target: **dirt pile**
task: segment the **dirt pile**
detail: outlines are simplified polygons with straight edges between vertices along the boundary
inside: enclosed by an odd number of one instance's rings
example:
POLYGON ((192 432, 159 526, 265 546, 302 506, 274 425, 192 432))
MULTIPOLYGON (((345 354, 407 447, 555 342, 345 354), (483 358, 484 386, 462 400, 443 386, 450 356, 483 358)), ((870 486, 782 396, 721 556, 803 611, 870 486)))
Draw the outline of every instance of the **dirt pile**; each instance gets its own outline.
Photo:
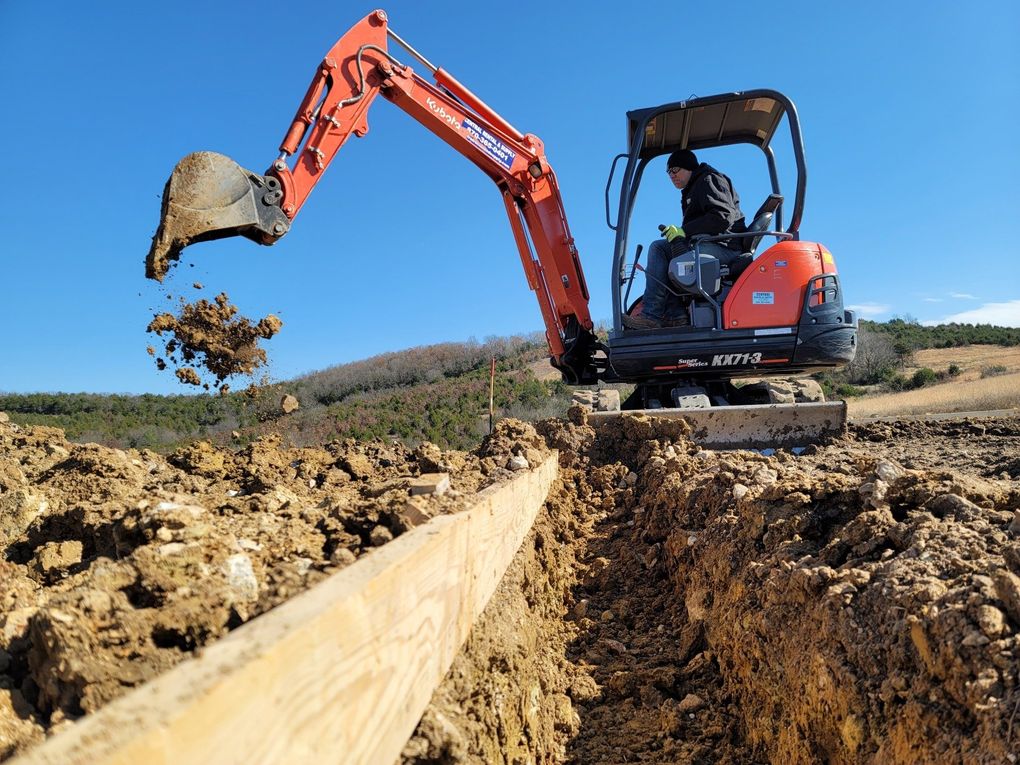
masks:
POLYGON ((540 439, 518 444, 512 422, 501 427, 481 456, 444 450, 427 443, 412 450, 398 444, 333 442, 319 448, 289 448, 269 436, 235 453, 200 441, 164 457, 150 451, 126 451, 69 443, 58 429, 0 424, 0 760, 183 660, 199 648, 437 514, 458 510, 481 487, 506 476, 524 453, 539 461, 548 453, 540 439))
POLYGON ((927 442, 914 445, 884 428, 864 430, 803 455, 706 452, 690 441, 683 423, 636 418, 597 432, 576 411, 571 424, 551 421, 537 427, 551 446, 561 449, 561 480, 502 588, 438 693, 406 755, 413 762, 512 762, 525 760, 588 763, 647 762, 901 762, 1009 762, 1017 750, 1020 698, 1020 488, 1012 479, 981 477, 996 469, 1005 445, 1015 454, 1020 430, 1017 420, 927 426, 927 442), (936 454, 964 450, 970 457, 953 471, 909 469, 887 456, 903 450, 919 464, 944 460, 936 454), (969 437, 982 428, 1004 440, 985 446, 969 437))
POLYGON ((183 659, 196 649, 432 515, 460 508, 479 487, 535 465, 553 447, 560 451, 561 475, 525 543, 404 751, 405 763, 636 762, 756 763, 1011 762, 1020 736, 1020 486, 1012 469, 1020 438, 1020 419, 953 423, 882 423, 853 429, 846 439, 793 453, 708 452, 692 441, 685 422, 634 417, 594 426, 578 407, 569 418, 531 426, 509 420, 474 454, 348 441, 295 450, 265 438, 236 453, 198 442, 167 457, 66 443, 58 430, 0 426, 0 758, 183 659), (441 496, 410 497, 409 483, 427 473, 448 473, 453 487, 441 496))
POLYGON ((149 353, 156 357, 157 368, 163 370, 169 365, 174 367, 177 378, 184 384, 204 387, 207 391, 212 387, 223 393, 230 389, 225 380, 236 375, 252 375, 267 363, 266 351, 258 345, 261 340, 268 340, 278 333, 284 324, 272 313, 256 322, 240 315, 226 293, 219 293, 212 302, 203 298, 188 304, 181 299, 178 314, 162 313, 155 315, 147 328, 147 332, 156 334, 163 344, 163 353, 158 355, 150 345, 149 353), (199 369, 214 377, 215 383, 203 382, 199 369))

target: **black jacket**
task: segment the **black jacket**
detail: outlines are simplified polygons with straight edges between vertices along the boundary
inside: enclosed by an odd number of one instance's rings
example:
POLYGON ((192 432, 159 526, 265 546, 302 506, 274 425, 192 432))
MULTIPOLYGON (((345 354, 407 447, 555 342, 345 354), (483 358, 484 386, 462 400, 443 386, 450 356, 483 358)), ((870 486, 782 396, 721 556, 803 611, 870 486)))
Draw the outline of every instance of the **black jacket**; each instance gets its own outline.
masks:
MULTIPOLYGON (((683 223, 682 227, 688 238, 698 235, 718 235, 726 233, 746 231, 744 216, 739 205, 739 198, 729 178, 705 163, 700 163, 682 192, 683 223)), ((746 240, 739 238, 719 243, 740 251, 746 240)))

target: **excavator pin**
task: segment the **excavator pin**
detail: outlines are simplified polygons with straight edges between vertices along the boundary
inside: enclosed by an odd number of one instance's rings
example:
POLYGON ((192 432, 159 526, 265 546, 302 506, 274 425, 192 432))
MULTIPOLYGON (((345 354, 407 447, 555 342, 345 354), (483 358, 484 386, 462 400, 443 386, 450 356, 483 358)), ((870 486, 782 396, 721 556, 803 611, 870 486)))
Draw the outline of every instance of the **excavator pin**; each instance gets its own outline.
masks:
POLYGON ((146 277, 162 281, 173 261, 179 259, 182 250, 192 243, 241 235, 260 244, 272 244, 290 230, 290 221, 279 205, 284 193, 278 179, 248 171, 226 156, 211 152, 196 152, 186 156, 177 164, 164 189, 160 222, 146 260, 146 277))

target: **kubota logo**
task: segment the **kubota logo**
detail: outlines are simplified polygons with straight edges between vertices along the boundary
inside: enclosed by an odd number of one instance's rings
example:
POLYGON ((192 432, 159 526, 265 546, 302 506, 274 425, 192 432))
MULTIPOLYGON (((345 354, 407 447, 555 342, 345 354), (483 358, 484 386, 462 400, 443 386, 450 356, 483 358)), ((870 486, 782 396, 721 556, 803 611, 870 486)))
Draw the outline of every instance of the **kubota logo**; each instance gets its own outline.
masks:
POLYGON ((452 115, 446 112, 442 106, 438 104, 431 98, 427 98, 426 102, 431 111, 441 119, 445 120, 449 124, 454 127, 460 129, 461 126, 458 120, 452 115))

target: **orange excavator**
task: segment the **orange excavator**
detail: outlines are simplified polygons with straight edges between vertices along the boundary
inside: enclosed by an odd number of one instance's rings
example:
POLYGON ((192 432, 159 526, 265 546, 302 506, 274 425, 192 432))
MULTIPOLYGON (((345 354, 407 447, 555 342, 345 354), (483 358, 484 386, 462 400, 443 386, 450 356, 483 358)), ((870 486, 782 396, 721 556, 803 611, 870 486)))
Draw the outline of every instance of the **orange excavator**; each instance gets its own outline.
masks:
POLYGON ((390 29, 385 11, 375 10, 350 29, 324 56, 280 145, 280 154, 263 175, 247 170, 220 153, 197 152, 179 161, 164 190, 161 221, 146 261, 146 276, 161 280, 184 247, 196 242, 240 235, 267 246, 284 236, 311 192, 349 137, 368 133, 367 112, 380 94, 458 151, 493 180, 501 194, 530 289, 535 293, 544 322, 551 363, 568 384, 584 386, 620 382, 636 384, 622 409, 729 410, 732 422, 762 421, 760 442, 795 425, 810 432, 836 430, 846 421, 843 404, 769 404, 768 386, 733 384, 741 378, 783 377, 842 366, 854 358, 857 318, 845 308, 834 258, 824 246, 799 239, 807 177, 797 111, 789 99, 775 90, 755 90, 680 101, 628 112, 628 149, 614 159, 606 189, 606 220, 616 234, 612 271, 613 327, 604 341, 597 338, 589 312, 589 292, 553 170, 538 136, 520 132, 446 71, 434 65, 390 29), (683 148, 696 150, 738 143, 755 144, 764 154, 773 192, 740 235, 742 256, 725 264, 712 254, 715 243, 735 236, 694 238, 693 248, 671 261, 667 290, 684 298, 689 320, 687 326, 624 331, 622 315, 641 312, 641 298, 628 304, 642 249, 627 263, 629 224, 642 174, 651 160, 683 148), (785 115, 789 126, 798 176, 787 228, 783 228, 784 201, 771 142, 785 115), (430 71, 434 82, 427 81, 388 50, 390 39, 430 71), (610 188, 619 162, 624 161, 615 224, 610 218, 610 188), (756 252, 764 236, 777 240, 760 254, 756 252))

